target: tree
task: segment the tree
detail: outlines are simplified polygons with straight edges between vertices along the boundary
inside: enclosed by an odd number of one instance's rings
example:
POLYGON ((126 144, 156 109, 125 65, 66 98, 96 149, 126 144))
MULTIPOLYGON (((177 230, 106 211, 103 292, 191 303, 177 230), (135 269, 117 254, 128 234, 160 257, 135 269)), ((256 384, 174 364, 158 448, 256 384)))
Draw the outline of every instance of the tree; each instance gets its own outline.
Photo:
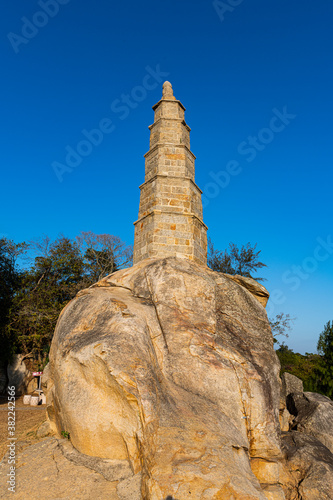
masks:
POLYGON ((278 355, 281 365, 281 372, 287 371, 303 380, 305 391, 318 392, 332 398, 333 394, 333 321, 329 321, 324 327, 324 331, 320 334, 317 346, 318 354, 311 354, 307 353, 303 355, 294 352, 282 343, 276 353, 278 355))
POLYGON ((325 325, 322 333, 320 334, 317 346, 318 353, 322 356, 321 362, 318 370, 320 379, 320 390, 326 395, 331 398, 333 397, 333 321, 328 321, 325 325))
POLYGON ((41 364, 48 351, 57 319, 62 309, 76 294, 82 288, 89 284, 85 278, 84 269, 84 263, 78 246, 76 242, 64 237, 60 237, 52 243, 47 237, 30 245, 36 254, 34 261, 34 265, 23 273, 20 290, 16 293, 11 307, 7 326, 7 330, 15 341, 15 348, 22 354, 32 353, 41 364))
POLYGON ((90 232, 82 234, 74 240, 61 236, 54 241, 45 236, 29 243, 30 267, 21 272, 20 286, 13 295, 8 311, 5 328, 6 334, 10 341, 12 351, 26 355, 31 353, 38 362, 40 367, 45 363, 58 317, 62 310, 70 300, 74 298, 78 291, 91 285, 98 280, 110 273, 131 263, 131 247, 127 247, 118 237, 106 234, 100 236, 90 232))
POLYGON ((318 367, 321 361, 321 359, 319 355, 308 353, 302 355, 298 353, 294 353, 292 349, 290 349, 283 343, 282 343, 276 353, 280 361, 281 367, 281 374, 285 372, 291 373, 299 378, 303 381, 305 391, 320 392, 318 372, 318 367))
POLYGON ((259 269, 267 265, 258 260, 261 251, 256 251, 257 244, 253 246, 249 243, 238 248, 234 243, 230 243, 228 249, 222 251, 216 250, 210 238, 208 241, 208 266, 215 271, 233 275, 239 275, 256 279, 258 281, 264 281, 264 278, 251 276, 259 269))
POLYGON ((13 353, 12 346, 12 341, 6 329, 9 314, 15 293, 20 287, 21 274, 18 268, 17 263, 17 258, 25 252, 27 245, 23 243, 16 244, 12 241, 2 237, 0 240, 0 340, 1 346, 0 357, 0 361, 5 361, 10 358, 13 353))
POLYGON ((277 314, 275 318, 269 318, 269 321, 271 328, 273 336, 274 343, 280 344, 279 340, 276 338, 279 336, 284 336, 287 338, 290 336, 286 332, 291 330, 292 324, 295 320, 295 318, 291 318, 289 314, 285 314, 281 312, 281 313, 277 314))
POLYGON ((85 263, 89 277, 93 283, 121 268, 132 265, 133 253, 131 247, 125 245, 125 243, 117 236, 106 234, 95 234, 91 232, 82 232, 76 239, 81 250, 84 254, 85 263))
POLYGON ((333 322, 330 321, 325 324, 323 332, 320 334, 317 346, 318 353, 327 358, 327 360, 333 360, 333 322))

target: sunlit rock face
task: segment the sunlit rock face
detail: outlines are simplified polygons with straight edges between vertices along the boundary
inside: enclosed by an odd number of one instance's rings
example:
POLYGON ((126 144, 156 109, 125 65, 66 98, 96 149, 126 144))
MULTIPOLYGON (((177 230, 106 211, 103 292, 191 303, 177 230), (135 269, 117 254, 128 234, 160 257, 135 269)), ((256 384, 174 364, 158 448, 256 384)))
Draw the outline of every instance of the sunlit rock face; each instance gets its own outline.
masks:
POLYGON ((50 353, 49 416, 59 431, 69 432, 72 443, 79 452, 106 460, 120 482, 141 479, 137 498, 160 500, 170 496, 176 499, 218 499, 222 498, 249 499, 284 498, 278 482, 280 450, 278 414, 279 402, 279 364, 273 348, 273 340, 263 303, 269 297, 264 288, 252 280, 243 280, 214 272, 205 266, 182 259, 170 257, 158 260, 148 259, 131 268, 114 273, 78 295, 64 310, 58 322, 50 353))

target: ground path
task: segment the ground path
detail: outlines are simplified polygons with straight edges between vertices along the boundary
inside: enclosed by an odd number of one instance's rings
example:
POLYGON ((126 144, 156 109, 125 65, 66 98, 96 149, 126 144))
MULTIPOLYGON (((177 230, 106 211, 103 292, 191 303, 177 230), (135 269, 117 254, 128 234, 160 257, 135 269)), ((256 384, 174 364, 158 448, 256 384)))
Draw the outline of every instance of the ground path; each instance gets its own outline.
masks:
MULTIPOLYGON (((37 438, 36 432, 39 426, 46 418, 46 405, 34 407, 26 405, 23 405, 23 395, 20 398, 16 399, 15 406, 15 437, 20 441, 24 440, 32 443, 41 440, 37 438)), ((6 396, 4 397, 0 397, 0 462, 7 450, 8 438, 8 401, 6 396)))

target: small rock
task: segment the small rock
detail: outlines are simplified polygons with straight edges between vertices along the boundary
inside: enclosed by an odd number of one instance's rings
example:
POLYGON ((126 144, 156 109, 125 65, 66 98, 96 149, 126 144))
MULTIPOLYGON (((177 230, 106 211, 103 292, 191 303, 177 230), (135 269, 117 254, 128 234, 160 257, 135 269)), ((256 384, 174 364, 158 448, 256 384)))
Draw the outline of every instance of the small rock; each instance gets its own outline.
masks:
POLYGON ((39 427, 36 434, 38 438, 43 438, 52 434, 53 434, 52 430, 51 429, 50 422, 48 421, 44 421, 39 427))

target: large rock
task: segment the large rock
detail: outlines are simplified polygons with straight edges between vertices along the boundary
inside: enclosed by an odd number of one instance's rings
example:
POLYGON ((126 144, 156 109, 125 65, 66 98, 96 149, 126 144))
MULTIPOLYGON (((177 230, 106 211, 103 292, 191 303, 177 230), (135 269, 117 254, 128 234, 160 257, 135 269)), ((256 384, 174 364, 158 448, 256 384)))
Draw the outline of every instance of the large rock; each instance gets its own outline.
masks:
POLYGON ((279 363, 273 348, 273 340, 265 309, 261 303, 267 300, 267 292, 253 280, 242 284, 240 279, 216 273, 204 266, 182 259, 170 258, 157 260, 147 259, 131 268, 114 273, 78 295, 62 312, 57 325, 50 353, 50 376, 47 382, 49 419, 58 432, 67 431, 75 448, 83 454, 108 461, 110 467, 127 471, 127 482, 141 480, 141 493, 131 499, 163 500, 169 496, 178 499, 283 499, 284 495, 278 483, 281 470, 278 461, 281 457, 278 414, 279 404, 279 363))
POLYGON ((285 475, 283 482, 287 500, 332 500, 333 496, 333 455, 322 443, 312 436, 310 436, 296 431, 284 434, 283 439, 283 448, 285 453, 286 465, 290 472, 289 478, 285 475))
POLYGON ((333 401, 327 397, 320 394, 309 392, 303 393, 293 393, 288 396, 287 401, 289 412, 295 416, 293 427, 299 431, 314 436, 333 453, 333 401))

